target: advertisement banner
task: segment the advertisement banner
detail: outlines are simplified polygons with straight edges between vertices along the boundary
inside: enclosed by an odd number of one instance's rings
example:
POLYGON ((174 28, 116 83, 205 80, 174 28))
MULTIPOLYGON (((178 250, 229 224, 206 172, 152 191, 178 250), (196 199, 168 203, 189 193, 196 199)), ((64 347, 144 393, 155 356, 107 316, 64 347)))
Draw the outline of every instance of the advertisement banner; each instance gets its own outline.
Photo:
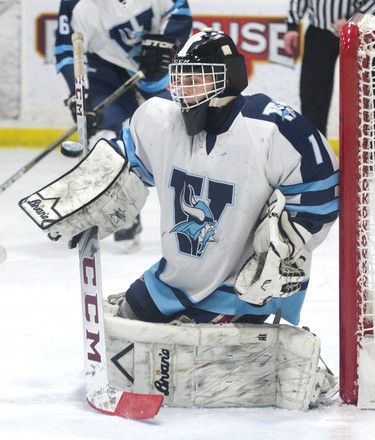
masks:
MULTIPOLYGON (((193 18, 193 32, 197 32, 207 27, 211 27, 215 30, 222 30, 230 35, 245 58, 249 76, 249 86, 244 93, 264 93, 276 100, 286 103, 299 111, 299 80, 303 41, 300 42, 300 51, 296 60, 287 56, 284 50, 283 37, 286 31, 285 17, 288 8, 289 0, 254 0, 250 2, 245 0, 189 0, 193 18)), ((0 126, 34 127, 47 128, 65 128, 71 125, 71 117, 63 102, 68 94, 67 87, 61 75, 56 74, 53 51, 60 0, 23 0, 20 35, 21 43, 21 111, 18 118, 12 120, 1 117, 0 126)), ((334 122, 329 128, 332 135, 336 137, 338 129, 334 122)), ((15 97, 19 90, 12 90, 11 86, 5 92, 15 97)), ((337 104, 334 103, 332 112, 337 120, 337 104)))

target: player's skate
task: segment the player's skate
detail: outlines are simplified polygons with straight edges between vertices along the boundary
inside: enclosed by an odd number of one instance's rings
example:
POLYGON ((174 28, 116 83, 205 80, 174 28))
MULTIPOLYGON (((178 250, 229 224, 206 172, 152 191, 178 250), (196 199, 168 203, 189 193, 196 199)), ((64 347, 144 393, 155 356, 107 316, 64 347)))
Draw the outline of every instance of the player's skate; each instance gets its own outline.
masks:
POLYGON ((140 247, 140 235, 142 231, 142 226, 140 216, 139 214, 132 223, 126 228, 120 230, 114 233, 114 239, 119 245, 121 249, 124 253, 132 253, 137 251, 140 247))

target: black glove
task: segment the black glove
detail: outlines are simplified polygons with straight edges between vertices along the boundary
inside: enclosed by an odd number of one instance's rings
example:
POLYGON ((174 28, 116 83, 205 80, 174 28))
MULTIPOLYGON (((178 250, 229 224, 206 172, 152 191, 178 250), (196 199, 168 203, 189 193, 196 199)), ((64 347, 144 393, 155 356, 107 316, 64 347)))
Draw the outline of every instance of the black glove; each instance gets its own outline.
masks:
POLYGON ((154 34, 149 34, 142 40, 142 49, 139 61, 139 68, 144 74, 146 79, 151 80, 158 80, 166 74, 168 73, 168 67, 172 60, 176 52, 176 39, 162 35, 154 34))
MULTIPOLYGON (((94 112, 89 93, 85 90, 85 108, 86 124, 87 134, 88 138, 94 135, 98 130, 100 124, 103 118, 102 113, 94 112)), ((65 105, 69 107, 73 118, 75 122, 77 122, 76 105, 76 99, 75 94, 71 94, 69 98, 64 101, 65 105)))

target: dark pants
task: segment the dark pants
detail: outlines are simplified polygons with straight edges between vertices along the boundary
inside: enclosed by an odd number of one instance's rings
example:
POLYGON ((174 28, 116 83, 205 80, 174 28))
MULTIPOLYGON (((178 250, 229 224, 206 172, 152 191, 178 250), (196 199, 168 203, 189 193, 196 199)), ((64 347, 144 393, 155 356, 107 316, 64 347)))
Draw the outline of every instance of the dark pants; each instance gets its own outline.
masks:
POLYGON ((332 32, 320 29, 310 25, 306 32, 300 82, 301 113, 326 137, 327 131, 327 125, 329 110, 331 102, 334 80, 335 65, 339 54, 339 39, 332 32))
MULTIPOLYGON (((138 279, 132 283, 126 293, 126 300, 132 311, 136 315, 137 319, 148 322, 168 323, 175 319, 179 319, 181 316, 185 316, 197 323, 224 322, 249 323, 254 324, 263 324, 269 315, 258 315, 250 314, 237 316, 229 315, 220 315, 201 308, 199 304, 196 306, 189 306, 187 300, 184 308, 182 295, 179 297, 182 299, 181 306, 181 311, 169 316, 162 313, 157 307, 143 279, 138 279), (216 320, 220 317, 219 321, 216 320)), ((177 288, 174 292, 178 292, 177 288)))

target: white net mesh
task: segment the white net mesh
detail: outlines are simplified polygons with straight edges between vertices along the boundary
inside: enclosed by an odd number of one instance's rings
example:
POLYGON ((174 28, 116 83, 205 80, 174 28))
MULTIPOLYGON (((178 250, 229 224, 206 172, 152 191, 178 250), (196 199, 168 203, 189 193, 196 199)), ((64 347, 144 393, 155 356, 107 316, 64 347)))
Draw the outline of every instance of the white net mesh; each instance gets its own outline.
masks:
POLYGON ((357 290, 359 308, 358 325, 358 383, 359 387, 358 406, 365 408, 375 408, 375 380, 373 372, 375 360, 374 324, 375 280, 375 17, 369 15, 363 17, 358 25, 359 31, 359 48, 358 52, 359 74, 359 122, 358 132, 359 136, 358 165, 358 229, 357 242, 358 272, 358 292, 357 290))
POLYGON ((358 278, 361 314, 360 318, 359 335, 361 340, 365 335, 373 334, 374 324, 375 260, 375 16, 366 16, 359 22, 360 36, 360 46, 358 57, 360 77, 359 92, 359 105, 360 115, 359 138, 360 147, 359 152, 359 175, 358 184, 359 212, 358 239, 359 274, 358 278))

